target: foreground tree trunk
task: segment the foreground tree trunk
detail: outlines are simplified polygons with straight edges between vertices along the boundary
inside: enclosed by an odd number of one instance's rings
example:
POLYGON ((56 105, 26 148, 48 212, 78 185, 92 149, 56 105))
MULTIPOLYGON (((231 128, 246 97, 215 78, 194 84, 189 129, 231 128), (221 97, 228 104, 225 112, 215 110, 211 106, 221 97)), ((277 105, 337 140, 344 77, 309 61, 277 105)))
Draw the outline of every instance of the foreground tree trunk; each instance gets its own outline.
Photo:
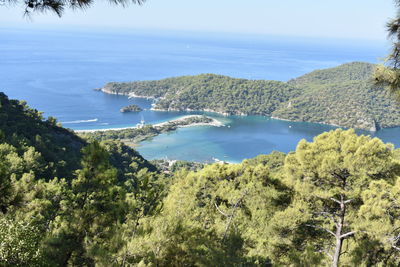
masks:
POLYGON ((339 264, 339 260, 341 252, 343 241, 342 237, 341 239, 342 233, 342 231, 344 223, 345 214, 346 210, 345 209, 346 207, 343 200, 343 196, 341 194, 341 198, 340 203, 338 203, 340 206, 340 211, 339 220, 337 223, 336 228, 336 232, 335 236, 336 240, 335 253, 334 253, 332 266, 335 267, 337 267, 339 264))
POLYGON ((343 230, 345 221, 346 211, 346 204, 347 204, 352 201, 350 200, 344 200, 344 195, 340 195, 340 200, 337 200, 332 198, 333 201, 337 202, 340 206, 339 218, 336 224, 336 233, 334 234, 336 241, 335 248, 335 252, 333 256, 332 267, 338 267, 339 265, 339 261, 341 254, 342 247, 344 239, 353 236, 355 232, 353 231, 343 234, 343 230))
POLYGON ((334 254, 332 266, 335 267, 337 267, 339 263, 339 261, 341 250, 343 240, 339 238, 337 240, 336 238, 336 243, 335 254, 334 254))

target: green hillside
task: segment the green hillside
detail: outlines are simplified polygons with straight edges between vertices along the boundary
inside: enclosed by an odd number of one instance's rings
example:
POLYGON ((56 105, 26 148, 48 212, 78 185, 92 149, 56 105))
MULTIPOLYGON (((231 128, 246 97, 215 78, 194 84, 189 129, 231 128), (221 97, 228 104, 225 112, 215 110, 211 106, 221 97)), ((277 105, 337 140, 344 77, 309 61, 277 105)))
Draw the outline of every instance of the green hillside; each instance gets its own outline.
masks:
POLYGON ((288 82, 292 85, 302 89, 303 93, 299 96, 294 98, 282 105, 280 109, 274 111, 273 116, 276 117, 296 121, 305 121, 330 124, 345 127, 351 127, 374 131, 380 128, 396 127, 400 125, 400 109, 398 104, 394 98, 390 96, 388 92, 379 88, 375 88, 371 83, 370 79, 374 68, 373 64, 356 62, 354 63, 345 64, 335 68, 315 71, 288 82))
POLYGON ((44 120, 42 113, 28 107, 25 102, 16 100, 11 100, 4 94, 0 92, 0 142, 6 143, 14 148, 17 154, 21 156, 30 154, 40 163, 36 170, 38 176, 45 177, 57 176, 58 177, 71 177, 73 171, 79 167, 80 156, 80 151, 85 144, 84 141, 69 131, 58 126, 55 119, 51 118, 44 120))
POLYGON ((205 74, 194 76, 186 76, 155 81, 145 81, 125 83, 109 83, 101 90, 106 93, 123 94, 157 98, 154 108, 160 110, 194 110, 211 111, 229 115, 262 115, 294 121, 303 121, 329 124, 344 127, 350 127, 374 131, 379 129, 400 126, 400 109, 396 101, 384 90, 380 88, 374 88, 370 79, 375 66, 369 63, 353 62, 333 68, 322 70, 317 70, 286 83, 275 81, 237 79, 219 75, 205 74))
POLYGON ((251 80, 230 78, 226 76, 210 74, 202 74, 195 76, 187 76, 165 79, 157 81, 151 81, 124 83, 109 83, 101 90, 109 93, 124 94, 128 95, 134 93, 135 95, 160 98, 157 102, 155 108, 162 110, 203 110, 212 111, 229 115, 251 114, 264 115, 269 116, 283 102, 288 100, 292 97, 299 95, 299 90, 288 84, 282 82, 274 81, 251 80))
MULTIPOLYGON (((18 163, 8 169, 18 177, 22 176, 25 173, 33 172, 36 177, 48 179, 55 177, 71 179, 74 175, 75 170, 80 169, 80 162, 82 158, 81 149, 88 144, 87 142, 68 130, 59 126, 54 118, 44 119, 41 112, 34 109, 29 108, 24 101, 10 100, 4 93, 0 93, 0 145, 3 144, 0 148, 0 153, 12 153, 18 163)), ((134 150, 126 146, 119 142, 105 142, 104 144, 110 154, 111 158, 124 158, 124 160, 114 164, 116 166, 124 165, 124 169, 134 162, 139 167, 155 171, 155 167, 145 160, 134 150)))
POLYGON ((375 66, 376 65, 368 63, 362 62, 354 62, 345 64, 332 68, 320 70, 316 70, 295 79, 290 80, 288 83, 294 85, 302 87, 313 84, 314 85, 324 85, 343 82, 346 81, 364 81, 370 79, 375 66))

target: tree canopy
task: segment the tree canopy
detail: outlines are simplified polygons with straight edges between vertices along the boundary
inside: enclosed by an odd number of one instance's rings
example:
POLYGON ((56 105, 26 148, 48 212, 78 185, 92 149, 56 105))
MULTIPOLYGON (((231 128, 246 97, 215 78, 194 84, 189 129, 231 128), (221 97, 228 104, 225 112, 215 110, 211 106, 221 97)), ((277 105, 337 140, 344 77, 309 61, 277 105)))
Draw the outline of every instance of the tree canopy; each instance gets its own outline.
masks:
POLYGON ((0 266, 271 266, 327 266, 398 266, 400 262, 400 179, 400 151, 376 138, 356 135, 353 130, 337 130, 321 134, 311 142, 301 141, 294 152, 287 154, 276 152, 244 161, 239 164, 220 164, 206 165, 181 162, 164 172, 142 158, 137 152, 120 142, 112 141, 85 141, 57 125, 54 119, 46 120, 25 104, 1 95, 0 115, 3 119, 0 125, 0 266), (45 153, 62 149, 66 139, 77 147, 69 153, 45 153), (45 151, 33 137, 37 134, 48 140, 45 151), (75 164, 67 164, 72 158, 75 164))
POLYGON ((397 16, 389 20, 386 26, 389 38, 392 42, 392 52, 388 55, 384 64, 377 67, 374 74, 375 83, 378 85, 383 85, 388 87, 391 93, 393 93, 396 98, 400 101, 400 72, 399 68, 400 64, 400 0, 395 0, 395 4, 397 8, 397 16))
MULTIPOLYGON (((299 143, 295 152, 289 154, 285 159, 286 182, 296 192, 291 206, 280 214, 278 218, 286 218, 285 223, 276 227, 282 231, 291 231, 284 244, 299 252, 303 255, 303 250, 312 246, 317 255, 324 255, 323 261, 331 261, 333 266, 338 266, 340 257, 345 265, 354 261, 354 256, 346 257, 343 252, 345 246, 348 254, 352 255, 362 244, 361 240, 377 229, 372 227, 360 229, 362 200, 368 187, 376 182, 394 184, 399 173, 399 165, 394 153, 393 146, 385 144, 378 139, 365 136, 358 136, 351 130, 346 131, 336 130, 328 133, 324 133, 315 138, 311 144, 303 140, 299 143)), ((365 258, 365 264, 369 259, 365 258)), ((382 213, 380 218, 385 217, 382 213)))

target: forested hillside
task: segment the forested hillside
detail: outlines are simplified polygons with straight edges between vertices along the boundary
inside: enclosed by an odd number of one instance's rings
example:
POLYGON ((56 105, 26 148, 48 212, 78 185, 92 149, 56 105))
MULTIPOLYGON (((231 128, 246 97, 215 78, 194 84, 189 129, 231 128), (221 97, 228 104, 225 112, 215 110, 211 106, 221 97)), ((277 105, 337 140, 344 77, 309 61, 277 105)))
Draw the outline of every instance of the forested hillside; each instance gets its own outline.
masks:
MULTIPOLYGON (((6 95, 0 92, 0 266, 91 266, 100 255, 107 257, 112 249, 108 247, 115 236, 116 227, 125 221, 131 210, 135 211, 135 216, 143 216, 151 213, 161 199, 163 183, 168 180, 163 179, 156 167, 141 157, 137 152, 120 142, 108 141, 100 143, 95 142, 89 143, 68 130, 58 126, 54 118, 44 119, 39 111, 30 108, 23 102, 8 99, 6 95)), ((108 257, 105 265, 113 264, 113 260, 108 257)))
MULTIPOLYGON (((399 242, 400 210, 397 204, 400 200, 400 151, 376 138, 358 136, 352 131, 335 130, 316 137, 313 142, 300 141, 295 151, 288 154, 277 152, 247 160, 239 164, 219 164, 207 165, 178 162, 164 173, 158 170, 135 151, 119 142, 107 141, 102 143, 85 141, 57 125, 53 119, 44 120, 39 112, 28 107, 25 103, 9 99, 2 93, 0 111, 1 116, 0 167, 0 266, 289 266, 330 266, 335 259, 342 266, 398 266, 400 262, 399 242), (37 136, 48 139, 44 151, 37 136)), ((156 163, 164 169, 164 162, 156 163)))
POLYGON ((126 83, 109 83, 102 88, 102 92, 136 96, 153 97, 158 99, 155 104, 155 109, 164 110, 195 110, 212 111, 228 115, 264 115, 288 120, 313 122, 363 129, 373 131, 383 128, 400 126, 400 107, 387 91, 373 86, 371 80, 374 64, 355 62, 342 65, 335 68, 315 71, 286 83, 274 81, 236 79, 220 75, 206 74, 165 79, 157 81, 146 81, 126 83))
POLYGON ((297 121, 305 121, 325 123, 345 127, 352 127, 374 131, 383 128, 394 127, 400 125, 400 110, 399 103, 391 96, 387 90, 383 90, 375 87, 371 81, 374 65, 366 63, 359 63, 358 62, 343 65, 336 68, 316 71, 288 82, 292 85, 303 89, 303 94, 290 100, 290 104, 285 104, 279 109, 274 112, 272 116, 297 121))
POLYGON ((16 100, 9 100, 7 96, 0 92, 0 142, 7 144, 7 150, 13 150, 19 156, 37 165, 34 169, 28 165, 28 169, 36 171, 38 176, 45 177, 60 177, 71 178, 73 170, 79 168, 79 162, 81 157, 80 151, 86 143, 68 130, 58 126, 55 119, 51 117, 45 121, 41 113, 28 107, 25 102, 16 100))
POLYGON ((166 110, 208 110, 231 115, 250 114, 264 115, 269 116, 282 102, 287 101, 291 98, 299 95, 299 90, 285 83, 276 81, 269 81, 236 79, 220 75, 206 74, 195 76, 186 76, 175 78, 171 78, 158 81, 123 83, 110 83, 100 90, 104 92, 129 95, 130 94, 142 96, 160 98, 156 103, 155 109, 166 110))
MULTIPOLYGON (((80 167, 81 156, 81 149, 88 143, 76 135, 72 132, 58 125, 56 119, 51 117, 44 119, 41 112, 34 109, 29 108, 25 101, 11 100, 3 93, 0 93, 0 142, 8 144, 5 149, 11 151, 15 151, 17 157, 21 157, 25 163, 21 163, 21 167, 25 166, 29 170, 35 170, 37 176, 41 178, 61 177, 70 179, 74 176, 74 171, 80 167), (35 164, 34 168, 29 164, 35 164)), ((139 167, 155 170, 155 167, 150 164, 145 160, 135 151, 119 142, 108 142, 104 144, 114 144, 112 145, 107 145, 108 151, 112 156, 119 155, 123 155, 137 163, 139 167)), ((132 162, 125 162, 126 166, 132 162)))

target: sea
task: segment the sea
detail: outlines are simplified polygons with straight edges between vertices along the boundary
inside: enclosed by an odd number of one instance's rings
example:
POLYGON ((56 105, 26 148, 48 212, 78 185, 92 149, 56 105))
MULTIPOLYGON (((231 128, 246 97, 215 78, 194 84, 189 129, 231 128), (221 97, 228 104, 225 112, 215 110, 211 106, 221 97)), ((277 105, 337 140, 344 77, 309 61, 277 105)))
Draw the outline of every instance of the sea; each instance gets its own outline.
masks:
MULTIPOLYGON (((69 28, 57 29, 41 28, 33 26, 28 28, 0 28, 0 89, 11 98, 27 101, 31 107, 43 112, 44 116, 54 116, 65 127, 75 130, 117 128, 133 126, 143 119, 148 124, 158 123, 190 114, 204 114, 200 112, 163 112, 150 110, 152 100, 105 94, 94 90, 111 81, 120 82, 126 81, 153 80, 184 75, 194 75, 204 73, 215 73, 239 78, 287 81, 314 70, 332 67, 348 62, 359 61, 379 63, 389 51, 389 44, 383 41, 350 40, 241 34, 115 29, 77 29, 69 28), (136 104, 144 109, 139 113, 121 113, 118 109, 129 104, 136 104)), ((336 127, 311 123, 282 121, 260 116, 223 116, 211 113, 206 114, 222 121, 226 127, 199 126, 179 129, 175 132, 159 135, 151 140, 140 143, 135 147, 146 159, 161 159, 212 162, 219 160, 234 162, 275 151, 289 152, 294 150, 301 139, 311 140, 317 135, 336 127)), ((373 135, 400 148, 400 127, 378 131, 373 135)), ((356 131, 360 134, 372 134, 364 131, 356 131)))

